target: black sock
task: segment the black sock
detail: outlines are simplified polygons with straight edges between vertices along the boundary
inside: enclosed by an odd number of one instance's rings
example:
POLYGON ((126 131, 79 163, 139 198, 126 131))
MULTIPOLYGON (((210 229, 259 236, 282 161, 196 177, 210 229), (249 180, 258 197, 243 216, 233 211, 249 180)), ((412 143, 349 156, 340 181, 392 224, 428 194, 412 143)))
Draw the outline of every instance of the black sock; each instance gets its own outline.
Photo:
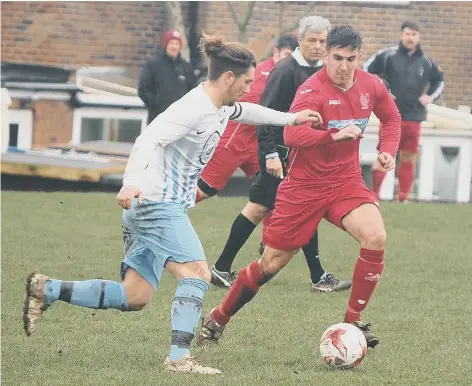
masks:
POLYGON ((231 271, 232 264, 236 256, 236 255, 248 239, 256 227, 250 220, 240 213, 233 223, 228 240, 221 255, 215 264, 215 268, 220 271, 229 272, 231 271))
POLYGON ((318 232, 317 230, 310 240, 308 244, 302 248, 310 271, 311 279, 312 283, 318 283, 323 275, 324 275, 325 271, 322 266, 319 258, 318 241, 318 232))

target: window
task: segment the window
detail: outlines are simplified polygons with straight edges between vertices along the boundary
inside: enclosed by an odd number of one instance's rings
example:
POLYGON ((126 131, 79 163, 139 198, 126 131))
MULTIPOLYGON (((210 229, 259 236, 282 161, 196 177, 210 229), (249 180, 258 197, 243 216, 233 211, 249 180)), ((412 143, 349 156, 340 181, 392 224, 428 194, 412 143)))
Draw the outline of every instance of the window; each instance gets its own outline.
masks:
POLYGON ((147 115, 147 111, 143 110, 127 110, 104 108, 77 108, 74 112, 73 134, 72 143, 77 144, 93 141, 122 142, 127 143, 134 143, 135 139, 140 135, 146 124, 147 115))
POLYGON ((17 110, 13 109, 9 109, 7 112, 8 125, 9 131, 9 138, 8 142, 9 146, 13 147, 17 147, 21 149, 27 150, 31 149, 33 141, 33 114, 31 110, 21 109, 17 110))
POLYGON ((85 142, 102 140, 114 142, 129 142, 133 143, 140 134, 141 132, 142 121, 138 119, 111 119, 89 118, 82 118, 81 123, 81 131, 80 142, 85 142))
POLYGON ((12 147, 17 147, 18 145, 19 123, 10 123, 9 126, 9 146, 12 147))

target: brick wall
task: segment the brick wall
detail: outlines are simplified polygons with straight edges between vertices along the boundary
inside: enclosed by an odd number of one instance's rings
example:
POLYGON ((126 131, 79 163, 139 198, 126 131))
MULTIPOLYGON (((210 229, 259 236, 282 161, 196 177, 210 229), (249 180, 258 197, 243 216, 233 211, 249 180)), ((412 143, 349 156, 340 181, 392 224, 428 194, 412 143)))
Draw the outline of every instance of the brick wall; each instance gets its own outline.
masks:
MULTIPOLYGON (((42 63, 77 68, 85 65, 104 66, 126 66, 136 75, 146 58, 154 52, 166 27, 163 12, 163 4, 159 2, 1 2, 2 60, 8 61, 42 63)), ((472 105, 472 2, 412 2, 409 6, 362 5, 340 2, 316 2, 310 14, 317 14, 329 18, 333 24, 349 23, 362 31, 364 36, 364 54, 366 58, 379 49, 397 44, 401 21, 412 18, 420 23, 422 30, 422 43, 426 53, 436 60, 444 70, 446 85, 443 98, 446 105, 454 108, 461 104, 472 105)), ((274 2, 257 2, 247 28, 247 43, 260 57, 278 24, 279 4, 274 2)), ((200 26, 208 33, 222 34, 227 40, 237 40, 238 32, 227 2, 200 2, 200 26)), ((295 25, 299 18, 306 15, 307 2, 285 2, 284 25, 295 25)), ((240 20, 244 18, 248 2, 233 2, 240 20)), ((183 18, 187 19, 188 3, 182 2, 183 18)))
MULTIPOLYGON (((363 33, 364 41, 364 60, 379 49, 398 44, 401 23, 409 18, 420 23, 422 45, 426 53, 436 60, 444 71, 446 84, 443 96, 444 103, 449 107, 456 108, 460 104, 472 105, 472 2, 412 2, 406 6, 391 6, 376 4, 362 5, 343 2, 316 2, 313 9, 307 14, 306 12, 307 2, 285 2, 284 25, 295 25, 298 19, 309 14, 322 16, 328 18, 332 24, 351 24, 363 33)), ((257 2, 248 25, 247 44, 260 55, 278 25, 280 4, 273 2, 257 2)), ((238 30, 230 11, 227 2, 206 2, 201 4, 205 9, 205 28, 207 33, 220 33, 224 30, 224 38, 234 40, 238 39, 238 30)), ((241 21, 244 17, 249 2, 238 2, 233 4, 241 21)))
POLYGON ((68 143, 72 138, 73 111, 69 103, 64 101, 42 100, 38 100, 31 105, 33 112, 33 148, 46 148, 48 144, 59 143, 68 143))
POLYGON ((139 67, 148 56, 155 52, 164 28, 163 5, 159 2, 1 2, 1 31, 2 35, 1 50, 2 60, 9 61, 48 64, 76 68, 86 65, 139 67))

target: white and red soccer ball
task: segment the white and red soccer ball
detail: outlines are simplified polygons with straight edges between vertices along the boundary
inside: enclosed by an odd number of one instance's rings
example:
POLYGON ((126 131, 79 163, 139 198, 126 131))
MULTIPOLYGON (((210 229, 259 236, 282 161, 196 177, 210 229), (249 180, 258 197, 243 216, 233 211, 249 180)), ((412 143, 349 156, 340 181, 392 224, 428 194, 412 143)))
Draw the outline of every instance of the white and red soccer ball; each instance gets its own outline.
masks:
POLYGON ((360 364, 367 351, 367 344, 364 335, 359 328, 351 324, 345 323, 339 323, 333 325, 326 329, 321 338, 320 343, 320 353, 324 361, 331 367, 341 369, 350 369, 360 364))

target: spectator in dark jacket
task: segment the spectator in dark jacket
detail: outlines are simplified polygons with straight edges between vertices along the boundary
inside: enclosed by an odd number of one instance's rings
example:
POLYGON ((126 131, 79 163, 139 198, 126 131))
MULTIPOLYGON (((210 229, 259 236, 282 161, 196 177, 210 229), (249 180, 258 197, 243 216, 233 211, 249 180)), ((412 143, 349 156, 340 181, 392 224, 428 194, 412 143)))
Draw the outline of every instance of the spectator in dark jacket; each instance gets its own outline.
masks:
POLYGON ((182 97, 197 85, 196 79, 192 65, 181 57, 181 46, 182 42, 181 35, 178 31, 170 30, 163 35, 162 44, 162 50, 155 56, 149 59, 142 70, 138 90, 139 96, 145 104, 148 110, 148 124, 158 115, 164 111, 173 103, 182 97))
MULTIPOLYGON (((419 147, 421 128, 421 122, 427 118, 427 105, 440 97, 444 87, 444 77, 441 68, 428 56, 424 53, 419 43, 420 38, 419 27, 416 22, 406 21, 401 25, 401 40, 398 46, 381 50, 366 61, 364 65, 365 70, 382 78, 387 84, 395 98, 396 103, 402 118, 398 171, 399 189, 398 198, 399 202, 406 202, 412 188, 414 180, 416 159, 419 152, 419 147)), ((383 171, 373 170, 373 191, 379 196, 382 182, 385 176, 383 171)))

